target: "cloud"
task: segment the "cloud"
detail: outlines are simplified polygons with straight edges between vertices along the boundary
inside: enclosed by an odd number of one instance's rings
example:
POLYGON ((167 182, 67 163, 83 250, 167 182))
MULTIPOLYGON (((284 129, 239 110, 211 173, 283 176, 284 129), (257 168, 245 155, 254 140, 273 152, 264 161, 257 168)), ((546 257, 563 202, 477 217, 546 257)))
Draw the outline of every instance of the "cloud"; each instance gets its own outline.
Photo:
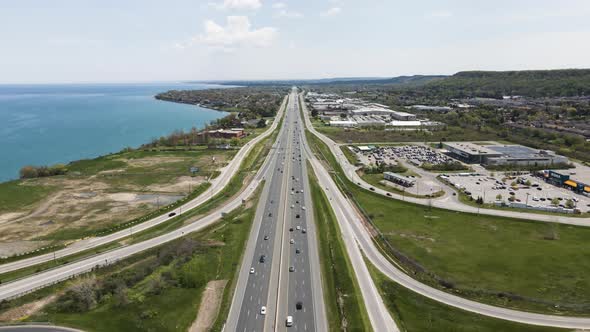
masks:
POLYGON ((333 7, 319 14, 322 15, 320 16, 327 17, 334 16, 339 14, 342 10, 340 7, 333 7))
POLYGON ((255 10, 261 7, 261 0, 224 0, 223 3, 210 2, 209 5, 215 8, 220 9, 226 9, 233 10, 231 9, 240 10, 255 10))
POLYGON ((438 10, 426 14, 426 17, 429 18, 449 18, 453 16, 453 14, 451 11, 447 10, 438 10))
POLYGON ((280 17, 289 18, 302 18, 303 16, 303 14, 299 12, 294 11, 290 11, 286 9, 282 9, 278 11, 277 11, 274 16, 277 17, 282 18, 280 17))
POLYGON ((204 21, 204 33, 192 39, 191 44, 201 44, 224 51, 232 51, 239 47, 267 47, 271 45, 278 36, 278 30, 273 27, 265 27, 257 29, 252 29, 249 19, 245 16, 228 16, 226 20, 226 26, 222 26, 211 20, 204 21))
POLYGON ((282 2, 277 2, 272 5, 272 8, 277 9, 281 9, 286 8, 286 4, 282 2))

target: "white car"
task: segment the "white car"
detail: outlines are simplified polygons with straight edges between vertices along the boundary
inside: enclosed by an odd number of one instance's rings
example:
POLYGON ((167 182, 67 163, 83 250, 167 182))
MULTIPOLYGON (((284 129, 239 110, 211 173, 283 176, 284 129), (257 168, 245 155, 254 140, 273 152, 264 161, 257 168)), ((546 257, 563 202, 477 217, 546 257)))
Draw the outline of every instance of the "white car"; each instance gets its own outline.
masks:
POLYGON ((267 310, 265 306, 262 306, 260 312, 261 315, 266 315, 267 310))
POLYGON ((294 239, 291 239, 290 242, 290 244, 294 244, 294 239))
POLYGON ((254 274, 255 273, 255 269, 252 267, 251 266, 250 273, 250 274, 254 274))
POLYGON ((299 230, 301 229, 301 226, 297 226, 296 229, 299 230))

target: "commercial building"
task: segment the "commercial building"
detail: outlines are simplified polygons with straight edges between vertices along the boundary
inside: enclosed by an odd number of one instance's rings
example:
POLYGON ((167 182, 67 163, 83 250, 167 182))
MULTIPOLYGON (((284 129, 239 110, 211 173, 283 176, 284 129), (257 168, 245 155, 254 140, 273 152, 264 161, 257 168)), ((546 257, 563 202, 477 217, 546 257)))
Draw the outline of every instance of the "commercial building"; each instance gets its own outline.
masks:
POLYGON ((415 184, 415 180, 399 174, 391 172, 384 172, 384 179, 394 183, 399 184, 406 187, 410 187, 414 185, 415 184))
POLYGON ((417 119, 416 115, 409 113, 405 112, 393 111, 391 114, 392 117, 397 120, 406 121, 413 121, 417 119))
POLYGON ((590 185, 581 182, 570 178, 570 175, 564 174, 551 170, 544 170, 539 173, 545 180, 545 181, 554 185, 563 187, 570 190, 580 194, 590 195, 590 185))
POLYGON ((560 165, 570 163, 566 157, 558 155, 551 151, 533 149, 522 145, 480 145, 468 142, 444 142, 443 147, 451 156, 467 163, 481 164, 489 166, 512 165, 535 166, 541 166, 560 165))
POLYGON ((354 127, 358 124, 357 123, 356 121, 346 120, 332 120, 329 122, 330 126, 337 127, 354 127))
POLYGON ((476 144, 469 142, 443 142, 443 148, 447 150, 450 155, 455 158, 467 163, 478 164, 485 164, 487 157, 500 157, 502 154, 490 149, 486 146, 476 144))
POLYGON ((204 134, 208 135, 209 137, 218 138, 230 139, 233 138, 241 138, 245 136, 246 136, 245 132, 243 128, 232 128, 230 129, 226 129, 210 130, 203 133, 204 134))

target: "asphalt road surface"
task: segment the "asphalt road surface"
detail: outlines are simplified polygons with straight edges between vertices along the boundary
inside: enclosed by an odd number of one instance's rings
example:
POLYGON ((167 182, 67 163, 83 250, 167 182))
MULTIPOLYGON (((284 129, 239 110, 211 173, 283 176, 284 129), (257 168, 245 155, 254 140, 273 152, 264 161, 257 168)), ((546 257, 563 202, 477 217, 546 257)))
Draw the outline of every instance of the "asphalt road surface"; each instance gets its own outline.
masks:
POLYGON ((326 331, 327 329, 320 275, 319 258, 315 228, 312 217, 312 209, 304 155, 301 151, 302 120, 299 115, 297 95, 295 89, 289 98, 284 125, 275 146, 271 170, 257 210, 254 227, 250 236, 230 312, 225 331, 315 331, 326 331), (286 322, 287 316, 293 316, 293 325, 288 328, 286 322), (263 315, 263 306, 266 310, 263 315))

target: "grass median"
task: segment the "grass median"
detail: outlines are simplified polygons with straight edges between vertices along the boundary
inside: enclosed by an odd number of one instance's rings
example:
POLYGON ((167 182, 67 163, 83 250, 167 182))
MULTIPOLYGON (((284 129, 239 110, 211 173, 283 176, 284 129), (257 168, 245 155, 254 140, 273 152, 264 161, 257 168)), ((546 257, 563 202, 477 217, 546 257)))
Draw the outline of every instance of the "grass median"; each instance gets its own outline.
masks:
POLYGON ((318 240, 320 248, 320 260, 322 272, 322 279, 328 324, 330 331, 371 331, 371 326, 359 286, 342 240, 336 217, 325 195, 322 191, 308 162, 313 205, 314 219, 317 226, 318 240))
POLYGON ((353 200, 381 235, 376 238, 377 243, 386 255, 399 264, 416 279, 439 289, 467 298, 499 306, 543 313, 586 316, 590 315, 590 279, 586 276, 590 268, 590 248, 586 245, 590 240, 590 228, 458 212, 414 204, 393 199, 362 189, 348 181, 328 147, 315 136, 308 132, 308 140, 320 158, 326 162, 336 182, 347 196, 353 200))

